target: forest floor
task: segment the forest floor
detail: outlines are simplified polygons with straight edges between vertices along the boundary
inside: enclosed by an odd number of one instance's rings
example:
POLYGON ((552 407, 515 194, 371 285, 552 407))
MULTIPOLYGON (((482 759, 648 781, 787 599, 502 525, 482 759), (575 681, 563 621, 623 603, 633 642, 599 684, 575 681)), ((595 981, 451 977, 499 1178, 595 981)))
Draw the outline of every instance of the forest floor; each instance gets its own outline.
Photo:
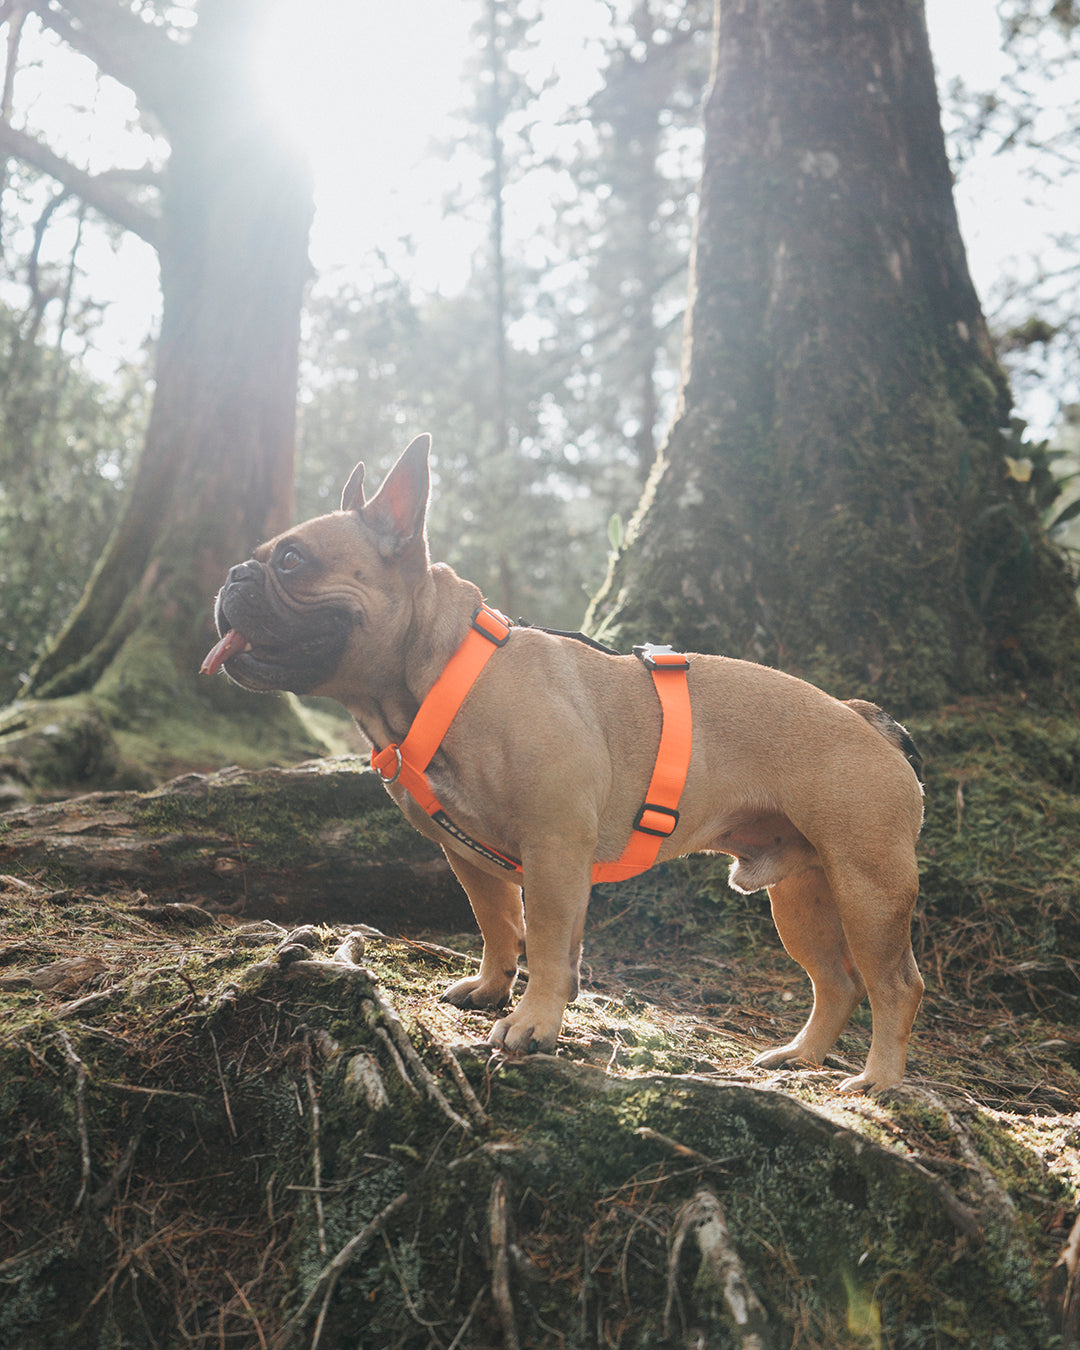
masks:
POLYGON ((593 893, 582 995, 569 1009, 557 1056, 509 1057, 482 1046, 493 1016, 441 1004, 438 991, 475 965, 480 943, 446 869, 354 760, 325 761, 291 770, 188 776, 151 793, 114 792, 10 810, 0 822, 0 1344, 24 1347, 429 1347, 544 1346, 983 1347, 1069 1350, 1080 1338, 1080 723, 1018 702, 958 706, 910 723, 927 763, 927 814, 914 945, 928 986, 903 1087, 871 1098, 839 1096, 835 1085, 863 1062, 870 1018, 864 1007, 820 1072, 768 1072, 747 1067, 758 1050, 795 1032, 808 1008, 806 980, 779 947, 764 898, 730 893, 721 860, 691 859, 593 893))

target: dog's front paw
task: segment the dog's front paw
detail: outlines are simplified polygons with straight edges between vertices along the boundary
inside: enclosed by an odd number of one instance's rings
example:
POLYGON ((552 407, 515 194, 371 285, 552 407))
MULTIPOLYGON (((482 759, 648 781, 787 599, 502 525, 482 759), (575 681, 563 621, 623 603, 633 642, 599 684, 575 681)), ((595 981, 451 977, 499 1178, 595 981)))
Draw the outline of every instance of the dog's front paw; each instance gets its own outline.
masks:
POLYGON ((534 1018, 527 1013, 522 1017, 522 1004, 513 1014, 496 1022, 488 1038, 489 1043, 510 1052, 527 1053, 554 1052, 561 1024, 561 1016, 555 1023, 548 1019, 534 1018))
POLYGON ((802 1069, 820 1067, 820 1061, 807 1054, 795 1041, 783 1046, 762 1052, 752 1060, 752 1067, 771 1069, 781 1068, 802 1069))
POLYGON ((896 1079, 892 1080, 879 1081, 871 1077, 865 1072, 845 1079, 838 1084, 835 1090, 839 1093, 875 1095, 897 1086, 900 1080, 896 1079))
POLYGON ((440 1001, 448 1003, 463 1009, 479 1009, 497 1007, 505 1004, 509 999, 513 983, 513 978, 494 981, 486 979, 481 976, 474 976, 462 979, 447 987, 440 996, 440 1001))

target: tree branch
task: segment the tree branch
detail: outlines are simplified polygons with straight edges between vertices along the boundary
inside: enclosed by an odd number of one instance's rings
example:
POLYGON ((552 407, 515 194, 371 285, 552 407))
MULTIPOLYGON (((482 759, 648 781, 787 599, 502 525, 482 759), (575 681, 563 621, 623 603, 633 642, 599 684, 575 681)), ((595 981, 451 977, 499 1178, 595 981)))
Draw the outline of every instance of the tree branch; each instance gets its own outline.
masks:
POLYGON ((68 45, 94 62, 100 70, 132 90, 140 105, 150 110, 167 128, 176 91, 181 83, 181 48, 166 36, 166 30, 149 25, 113 0, 35 0, 32 7, 42 23, 68 45))
POLYGON ((111 175, 91 175, 71 164, 35 138, 0 121, 0 151, 19 159, 53 178, 69 191, 111 221, 134 233, 154 247, 158 247, 159 225, 156 216, 113 189, 105 179, 111 175))

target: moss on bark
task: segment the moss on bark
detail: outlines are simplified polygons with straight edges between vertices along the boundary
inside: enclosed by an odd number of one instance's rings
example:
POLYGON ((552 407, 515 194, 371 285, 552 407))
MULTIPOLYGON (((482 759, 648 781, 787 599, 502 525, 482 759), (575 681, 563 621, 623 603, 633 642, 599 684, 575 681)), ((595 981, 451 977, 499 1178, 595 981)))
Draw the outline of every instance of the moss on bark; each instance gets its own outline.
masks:
POLYGON ((1006 473, 1008 395, 968 273, 954 209, 921 7, 894 0, 871 8, 750 4, 720 7, 715 72, 706 112, 706 147, 681 411, 620 553, 588 618, 589 627, 629 641, 660 640, 783 666, 847 696, 868 693, 902 708, 937 706, 944 698, 1020 681, 1052 697, 1074 697, 1080 660, 1080 622, 1067 566, 1046 540, 1027 490, 1006 473))

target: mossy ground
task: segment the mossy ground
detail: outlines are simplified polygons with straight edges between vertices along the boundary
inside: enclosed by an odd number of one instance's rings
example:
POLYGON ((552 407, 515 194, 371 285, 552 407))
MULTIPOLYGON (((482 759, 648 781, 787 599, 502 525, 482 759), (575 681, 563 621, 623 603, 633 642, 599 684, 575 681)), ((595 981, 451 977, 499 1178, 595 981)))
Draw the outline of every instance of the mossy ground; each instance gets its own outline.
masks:
POLYGON ((45 798, 94 789, 146 788, 182 772, 235 765, 251 768, 287 764, 318 754, 340 753, 356 747, 356 737, 325 700, 303 702, 282 694, 254 699, 222 678, 212 681, 178 669, 165 641, 142 631, 131 637, 90 690, 57 698, 20 700, 0 713, 0 788, 6 777, 30 798, 45 798))
POLYGON ((725 1313, 696 1274, 697 1248, 676 1242, 688 1203, 704 1189, 718 1199, 748 1279, 767 1309, 774 1346, 1047 1348, 1061 1345, 1062 1251, 1080 1203, 1080 924, 1079 920, 1080 725, 1024 704, 961 706, 909 723, 927 760, 927 811, 916 947, 928 985, 904 1089, 877 1099, 839 1098, 835 1082, 866 1053, 869 1017, 862 1011, 821 1073, 767 1073, 746 1067, 755 1050, 793 1031, 807 1011, 804 979, 779 948, 763 896, 735 897, 712 860, 681 862, 593 896, 583 997, 570 1008, 557 1057, 515 1061, 461 1048, 484 1038, 492 1016, 439 1004, 438 991, 467 970, 479 947, 474 934, 419 940, 369 934, 361 971, 329 960, 343 932, 326 926, 302 938, 322 963, 280 964, 281 931, 265 923, 184 924, 193 915, 147 907, 144 894, 49 890, 47 878, 8 878, 0 895, 0 1060, 0 1343, 27 1347, 282 1346, 628 1346, 739 1343, 725 1313), (397 1040, 395 1009, 441 1100, 397 1040), (453 1046, 475 1103, 450 1070, 453 1046), (96 957, 82 972, 55 963, 96 957))

